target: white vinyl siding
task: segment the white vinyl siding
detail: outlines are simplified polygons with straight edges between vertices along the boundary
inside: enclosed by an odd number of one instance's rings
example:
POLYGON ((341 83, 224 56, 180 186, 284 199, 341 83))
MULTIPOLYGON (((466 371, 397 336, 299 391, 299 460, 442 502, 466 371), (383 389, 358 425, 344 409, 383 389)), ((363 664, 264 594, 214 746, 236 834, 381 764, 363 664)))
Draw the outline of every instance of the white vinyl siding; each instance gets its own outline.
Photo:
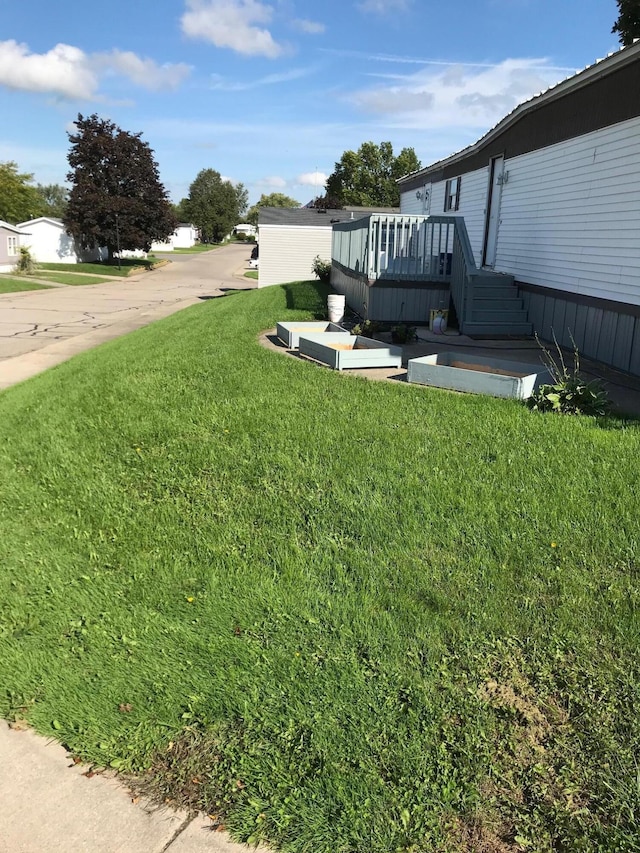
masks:
POLYGON ((423 187, 407 191, 401 194, 400 207, 401 214, 416 215, 424 215, 434 211, 430 210, 431 196, 431 185, 428 184, 423 187), (421 193, 421 197, 417 197, 417 193, 421 193))
POLYGON ((595 297, 605 298, 640 305, 640 119, 636 118, 601 130, 508 160, 504 166, 510 175, 503 188, 495 270, 511 273, 520 281, 595 297))
POLYGON ((484 236, 489 173, 488 166, 466 174, 462 178, 459 208, 456 215, 463 216, 476 263, 479 267, 481 260, 484 236))
POLYGON ((318 254, 324 260, 331 260, 332 236, 332 228, 325 226, 299 226, 259 225, 259 277, 258 286, 262 287, 300 280, 313 280, 312 265, 314 259, 318 254))
MULTIPOLYGON (((488 166, 461 176, 459 207, 457 211, 450 214, 464 217, 465 223, 474 255, 476 264, 480 265, 484 236, 485 218, 488 184, 488 166)), ((432 196, 431 213, 444 211, 446 181, 442 181, 432 185, 432 196)))

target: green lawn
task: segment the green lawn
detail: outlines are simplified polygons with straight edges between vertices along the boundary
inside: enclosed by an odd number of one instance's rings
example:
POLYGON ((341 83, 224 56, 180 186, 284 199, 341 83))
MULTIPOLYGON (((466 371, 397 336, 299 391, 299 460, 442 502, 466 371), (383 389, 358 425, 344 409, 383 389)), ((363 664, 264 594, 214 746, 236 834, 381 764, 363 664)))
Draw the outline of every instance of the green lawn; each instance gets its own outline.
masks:
POLYGON ((79 274, 67 273, 57 273, 46 270, 38 270, 34 273, 34 277, 57 283, 76 286, 81 285, 88 285, 109 282, 109 278, 79 274))
POLYGON ((175 254, 191 254, 205 252, 214 250, 226 245, 229 243, 211 244, 201 244, 199 243, 189 248, 177 248, 163 253, 159 252, 158 254, 168 255, 175 254))
POLYGON ((294 853, 426 853, 432 851, 637 851, 640 820, 639 756, 640 428, 637 423, 535 414, 520 404, 344 375, 263 349, 256 336, 279 320, 310 318, 322 311, 327 293, 319 283, 304 283, 241 293, 209 301, 84 354, 0 395, 0 713, 21 717, 86 760, 143 774, 143 785, 161 797, 208 810, 245 841, 265 838, 294 853))
POLYGON ((0 293, 5 293, 36 290, 41 289, 47 289, 47 285, 31 282, 21 276, 13 277, 2 274, 0 277, 0 293))
POLYGON ((257 270, 249 270, 244 273, 244 277, 250 278, 251 279, 258 280, 259 274, 257 270))
POLYGON ((154 264, 154 260, 144 259, 122 259, 119 269, 117 262, 113 264, 101 263, 79 263, 75 264, 57 263, 38 263, 39 270, 47 270, 63 272, 73 272, 112 276, 126 276, 135 270, 139 272, 145 269, 152 269, 154 264))

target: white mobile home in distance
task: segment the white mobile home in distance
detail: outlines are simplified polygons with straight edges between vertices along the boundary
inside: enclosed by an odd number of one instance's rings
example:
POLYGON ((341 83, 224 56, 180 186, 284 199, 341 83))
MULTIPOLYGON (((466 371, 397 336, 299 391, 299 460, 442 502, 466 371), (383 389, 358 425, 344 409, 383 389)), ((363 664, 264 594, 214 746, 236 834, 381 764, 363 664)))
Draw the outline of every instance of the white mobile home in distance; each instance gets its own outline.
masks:
POLYGON ((313 279, 312 268, 313 260, 317 256, 324 260, 330 260, 332 253, 332 227, 338 223, 353 222, 367 216, 372 208, 350 207, 343 209, 287 208, 262 207, 259 211, 259 222, 258 231, 260 250, 259 277, 258 286, 261 287, 300 280, 313 279))
POLYGON ((0 219, 0 273, 10 272, 15 266, 19 259, 19 250, 23 236, 22 232, 16 227, 0 219))
MULTIPOLYGON (((611 55, 521 105, 472 146, 399 180, 403 215, 463 217, 475 271, 501 273, 502 282, 512 281, 533 329, 544 339, 556 338, 570 348, 572 336, 583 355, 640 375, 640 41, 611 55)), ((474 293, 456 293, 451 281, 452 301, 472 298, 474 293)), ((465 315, 465 307, 455 304, 457 312, 465 315)), ((470 322, 469 331, 473 333, 472 316, 462 316, 470 322)), ((494 305, 496 318, 500 317, 500 306, 494 305)))
POLYGON ((63 223, 61 219, 50 217, 39 217, 18 224, 17 228, 24 234, 21 244, 28 248, 34 260, 41 263, 61 263, 74 264, 84 262, 92 262, 107 259, 107 247, 83 250, 79 248, 73 237, 67 234, 63 223))
POLYGON ((198 230, 193 224, 187 223, 180 223, 177 227, 175 232, 165 241, 152 243, 151 247, 151 251, 163 252, 172 251, 176 249, 187 249, 193 247, 196 243, 198 239, 198 230))

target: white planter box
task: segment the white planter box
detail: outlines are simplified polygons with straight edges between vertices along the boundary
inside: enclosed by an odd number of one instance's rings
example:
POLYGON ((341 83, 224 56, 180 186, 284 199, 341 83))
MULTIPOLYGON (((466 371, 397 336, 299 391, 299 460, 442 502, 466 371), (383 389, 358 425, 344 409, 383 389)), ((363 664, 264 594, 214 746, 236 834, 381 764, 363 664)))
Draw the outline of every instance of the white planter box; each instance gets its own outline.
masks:
POLYGON ((407 382, 426 385, 454 390, 522 400, 527 399, 539 385, 553 382, 550 372, 543 366, 503 360, 488 356, 445 352, 408 360, 407 382))
POLYGON ((398 346, 391 346, 385 343, 362 336, 353 336, 348 333, 325 332, 320 334, 304 333, 299 336, 299 352, 338 370, 353 368, 391 367, 400 368, 402 363, 402 348, 398 346))
POLYGON ((299 337, 300 333, 317 333, 332 332, 345 333, 345 330, 339 325, 335 323, 324 321, 314 321, 306 322, 291 322, 277 323, 277 337, 290 349, 294 349, 298 348, 299 337))

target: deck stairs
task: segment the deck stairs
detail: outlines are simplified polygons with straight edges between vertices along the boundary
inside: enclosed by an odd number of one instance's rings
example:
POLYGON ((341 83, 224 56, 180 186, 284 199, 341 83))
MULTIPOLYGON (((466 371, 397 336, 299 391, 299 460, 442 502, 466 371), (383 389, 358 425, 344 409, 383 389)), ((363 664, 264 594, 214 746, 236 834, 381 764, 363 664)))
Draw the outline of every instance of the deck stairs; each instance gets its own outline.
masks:
POLYGON ((522 300, 518 295, 513 276, 476 267, 463 217, 456 217, 451 276, 451 294, 462 333, 470 336, 507 337, 531 336, 533 329, 522 300))

